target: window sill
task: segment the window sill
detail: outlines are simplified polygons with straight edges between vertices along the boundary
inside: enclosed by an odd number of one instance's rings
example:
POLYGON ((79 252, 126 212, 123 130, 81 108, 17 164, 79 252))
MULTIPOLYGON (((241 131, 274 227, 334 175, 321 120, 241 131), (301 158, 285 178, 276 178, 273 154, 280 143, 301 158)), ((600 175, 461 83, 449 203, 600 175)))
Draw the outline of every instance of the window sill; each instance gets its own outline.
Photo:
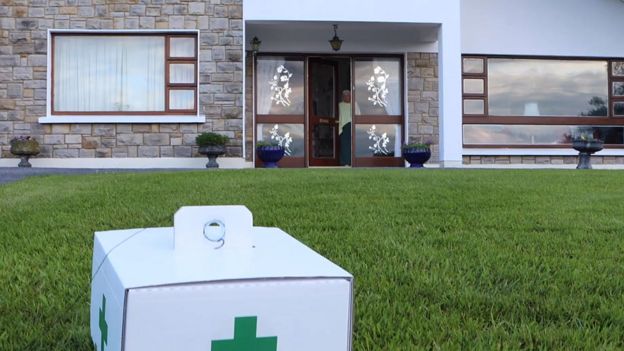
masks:
POLYGON ((39 123, 44 124, 56 124, 61 123, 65 124, 70 123, 74 124, 97 123, 109 124, 114 123, 118 124, 129 123, 141 124, 142 123, 205 123, 206 119, 205 115, 121 115, 52 115, 39 118, 39 123))

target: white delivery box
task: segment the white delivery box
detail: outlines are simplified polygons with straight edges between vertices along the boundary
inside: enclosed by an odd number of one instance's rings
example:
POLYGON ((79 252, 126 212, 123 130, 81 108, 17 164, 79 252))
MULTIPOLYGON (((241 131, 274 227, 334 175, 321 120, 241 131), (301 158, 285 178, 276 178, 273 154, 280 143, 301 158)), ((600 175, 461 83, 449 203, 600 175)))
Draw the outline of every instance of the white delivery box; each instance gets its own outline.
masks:
POLYGON ((188 351, 350 351, 353 320, 353 276, 277 228, 253 227, 252 213, 245 206, 182 207, 175 215, 173 228, 151 228, 96 232, 94 245, 91 300, 91 335, 97 351, 183 350, 188 351))

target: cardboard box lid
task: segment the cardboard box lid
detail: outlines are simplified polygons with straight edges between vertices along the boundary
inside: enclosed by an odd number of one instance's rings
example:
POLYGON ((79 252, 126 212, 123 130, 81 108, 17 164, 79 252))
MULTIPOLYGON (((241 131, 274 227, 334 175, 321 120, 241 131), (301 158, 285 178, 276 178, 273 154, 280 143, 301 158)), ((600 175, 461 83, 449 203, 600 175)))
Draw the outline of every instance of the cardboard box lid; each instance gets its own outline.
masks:
POLYGON ((94 255, 94 271, 96 276, 100 270, 96 267, 112 266, 118 280, 125 289, 141 287, 215 281, 293 278, 336 278, 353 279, 350 274, 279 229, 273 228, 252 227, 252 214, 245 206, 202 206, 198 207, 183 207, 174 215, 174 228, 150 228, 130 230, 99 232, 95 233, 96 251, 102 251, 94 255))

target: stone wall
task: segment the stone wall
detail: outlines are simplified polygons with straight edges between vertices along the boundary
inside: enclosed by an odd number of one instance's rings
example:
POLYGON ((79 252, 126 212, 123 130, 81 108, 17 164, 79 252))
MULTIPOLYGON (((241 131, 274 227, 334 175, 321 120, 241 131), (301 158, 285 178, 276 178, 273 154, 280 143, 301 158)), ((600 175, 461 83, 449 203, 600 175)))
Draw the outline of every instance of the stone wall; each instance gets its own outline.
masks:
POLYGON ((229 136, 228 156, 242 156, 243 101, 242 32, 242 0, 213 0, 209 1, 161 0, 0 0, 0 157, 10 157, 8 141, 16 135, 33 135, 42 145, 42 157, 189 157, 196 154, 195 136, 202 131, 215 131, 229 136), (200 29, 199 68, 200 75, 199 86, 200 112, 206 115, 206 124, 68 124, 40 125, 37 120, 46 113, 47 29, 200 29))
MULTIPOLYGON (((463 164, 481 164, 485 165, 490 164, 507 164, 511 165, 516 164, 531 164, 554 165, 578 164, 578 156, 463 156, 463 164)), ((603 164, 607 165, 624 164, 624 157, 606 156, 592 156, 591 159, 592 164, 603 164)))
POLYGON ((434 53, 408 53, 407 60, 408 112, 409 113, 408 126, 409 142, 420 142, 429 141, 433 142, 432 147, 432 157, 430 162, 439 162, 439 105, 438 82, 438 56, 434 53))

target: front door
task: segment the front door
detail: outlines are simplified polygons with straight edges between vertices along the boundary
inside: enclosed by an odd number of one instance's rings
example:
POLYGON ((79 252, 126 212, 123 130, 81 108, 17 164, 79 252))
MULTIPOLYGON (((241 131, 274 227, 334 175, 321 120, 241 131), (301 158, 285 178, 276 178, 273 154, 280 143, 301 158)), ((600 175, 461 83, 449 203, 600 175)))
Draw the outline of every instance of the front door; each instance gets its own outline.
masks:
POLYGON ((338 64, 336 61, 311 58, 309 62, 309 93, 308 106, 309 112, 308 116, 309 150, 309 166, 339 166, 339 148, 338 129, 339 125, 338 112, 338 64))

